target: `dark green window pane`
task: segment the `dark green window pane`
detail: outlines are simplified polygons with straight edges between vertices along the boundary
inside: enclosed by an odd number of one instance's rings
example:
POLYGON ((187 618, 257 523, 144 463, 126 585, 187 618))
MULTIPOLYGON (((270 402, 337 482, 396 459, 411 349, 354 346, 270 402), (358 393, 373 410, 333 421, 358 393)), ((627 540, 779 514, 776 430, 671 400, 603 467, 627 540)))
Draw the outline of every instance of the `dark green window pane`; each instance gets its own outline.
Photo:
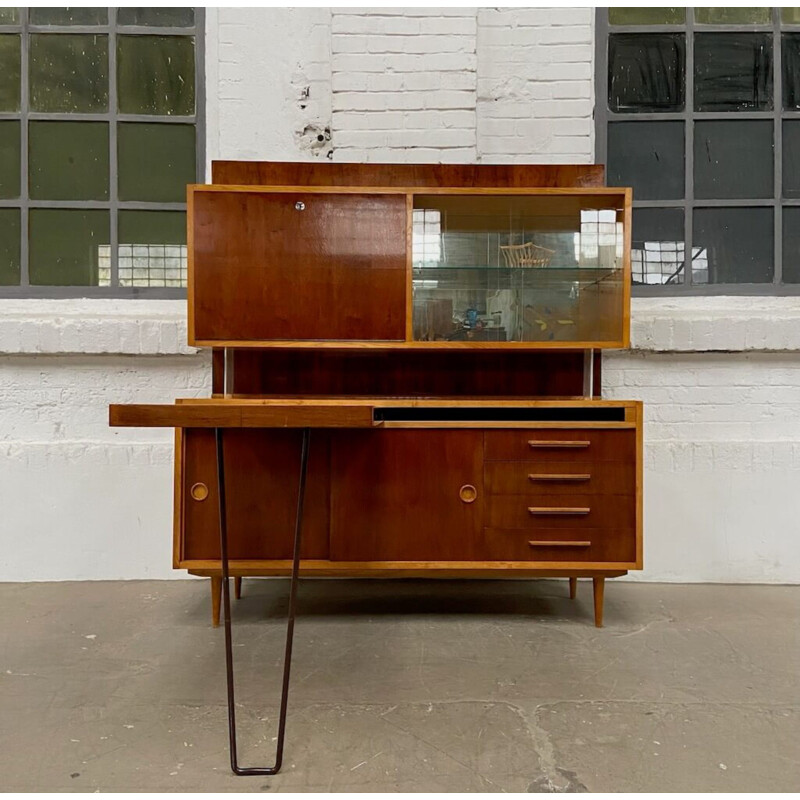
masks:
POLYGON ((685 38, 683 34, 641 34, 626 33, 609 35, 609 57, 608 100, 610 110, 620 112, 678 111, 683 109, 685 101, 685 38))
POLYGON ((196 181, 195 140, 195 127, 190 125, 162 123, 121 123, 118 127, 118 152, 119 194, 120 200, 140 200, 166 202, 184 202, 186 197, 186 185, 196 181))
POLYGON ((30 38, 30 101, 32 110, 46 112, 100 112, 108 110, 108 39, 107 35, 83 34, 32 34, 30 38))
POLYGON ((782 39, 783 109, 795 111, 800 110, 800 33, 784 33, 782 39))
POLYGON ((800 199, 800 120, 785 120, 782 127, 783 131, 783 197, 791 199, 800 199))
POLYGON ((20 196, 20 175, 21 163, 20 122, 15 120, 0 121, 0 199, 12 199, 20 196))
POLYGON ((772 36, 765 33, 708 33, 695 35, 695 85, 694 98, 696 111, 718 111, 771 110, 773 106, 772 89, 772 36))
POLYGON ((186 216, 184 212, 126 210, 119 212, 119 242, 118 273, 120 286, 141 286, 182 287, 186 285, 187 267, 186 246, 186 216))
POLYGON ((66 286, 70 285, 85 286, 99 285, 101 263, 108 261, 109 243, 109 212, 104 210, 48 209, 33 208, 29 213, 29 262, 30 284, 37 285, 66 286))
POLYGON ((800 207, 788 207, 783 209, 783 261, 782 278, 784 283, 800 284, 800 207))
POLYGON ((649 122, 611 122, 608 126, 608 145, 607 184, 611 186, 633 186, 635 200, 667 199, 684 198, 684 123, 680 121, 649 122))
POLYGON ((21 82, 21 37, 16 34, 1 34, 0 39, 0 111, 16 111, 20 110, 21 82))
POLYGON ((683 283, 685 279, 684 262, 685 258, 684 209, 666 208, 636 208, 633 212, 633 222, 631 256, 633 283, 643 285, 671 285, 683 283))
POLYGON ((62 26, 77 25, 108 25, 108 10, 104 7, 73 7, 51 8, 37 7, 29 9, 29 22, 33 25, 58 25, 62 26))
POLYGON ((800 24, 800 8, 785 7, 781 9, 781 17, 783 22, 789 24, 800 24))
POLYGON ((60 200, 103 200, 109 198, 109 139, 108 124, 104 122, 70 122, 30 121, 29 126, 29 174, 30 196, 35 199, 60 200))
POLYGON ((627 25, 682 24, 685 20, 685 8, 629 7, 610 7, 609 12, 609 22, 613 25, 627 25))
POLYGON ((118 36, 118 110, 123 113, 191 116, 195 110, 194 37, 174 36, 118 36))
POLYGON ((701 208, 694 211, 692 267, 694 283, 770 283, 774 273, 773 208, 701 208))
POLYGON ((20 19, 19 8, 0 8, 0 24, 5 25, 15 25, 20 23, 20 19))
POLYGON ((156 7, 152 8, 140 8, 127 7, 118 9, 117 19, 118 25, 131 26, 177 27, 192 27, 195 21, 193 8, 156 7))
POLYGON ((702 199, 725 199, 772 198, 774 193, 774 173, 773 122, 765 120, 727 121, 708 120, 695 122, 694 149, 694 175, 695 197, 702 199))
POLYGON ((11 285, 20 285, 20 209, 2 208, 0 212, 0 285, 6 286, 11 285))
POLYGON ((771 20, 771 7, 700 7, 695 9, 695 22, 702 24, 769 24, 771 20))

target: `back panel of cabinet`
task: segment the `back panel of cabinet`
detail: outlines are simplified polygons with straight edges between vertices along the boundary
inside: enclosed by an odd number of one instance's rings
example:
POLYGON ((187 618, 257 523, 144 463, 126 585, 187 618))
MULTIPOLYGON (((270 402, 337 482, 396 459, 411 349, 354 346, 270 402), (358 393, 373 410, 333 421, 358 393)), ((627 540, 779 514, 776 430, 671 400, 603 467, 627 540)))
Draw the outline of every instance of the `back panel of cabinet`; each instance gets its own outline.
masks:
POLYGON ((270 340, 403 340, 405 335, 407 206, 405 195, 351 194, 258 191, 194 187, 189 194, 190 237, 189 296, 189 344, 270 340))

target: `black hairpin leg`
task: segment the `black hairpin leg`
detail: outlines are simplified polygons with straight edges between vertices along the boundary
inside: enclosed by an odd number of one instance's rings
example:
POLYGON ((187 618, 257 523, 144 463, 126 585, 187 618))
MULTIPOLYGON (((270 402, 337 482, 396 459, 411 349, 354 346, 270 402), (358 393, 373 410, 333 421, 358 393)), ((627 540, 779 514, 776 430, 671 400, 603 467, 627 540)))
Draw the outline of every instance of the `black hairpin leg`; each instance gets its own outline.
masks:
POLYGON ((234 690, 234 681, 229 583, 229 571, 225 492, 223 440, 223 429, 215 428, 216 444, 220 524, 220 545, 222 569, 222 590, 223 594, 227 691, 231 769, 237 775, 249 776, 260 775, 276 775, 282 766, 291 664, 297 588, 298 583, 303 507, 307 468, 310 432, 307 428, 302 430, 301 458, 294 540, 294 546, 290 588, 286 639, 275 765, 271 767, 240 767, 238 763, 234 690))

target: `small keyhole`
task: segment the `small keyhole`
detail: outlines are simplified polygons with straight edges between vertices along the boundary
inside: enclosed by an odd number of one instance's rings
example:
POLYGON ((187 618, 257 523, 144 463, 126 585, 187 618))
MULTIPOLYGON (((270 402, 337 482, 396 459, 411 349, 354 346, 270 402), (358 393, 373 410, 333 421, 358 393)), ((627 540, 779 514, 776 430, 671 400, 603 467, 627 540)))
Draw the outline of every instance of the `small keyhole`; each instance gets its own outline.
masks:
POLYGON ((301 211, 305 210, 305 203, 301 201, 297 201, 295 204, 295 209, 299 211, 301 211))

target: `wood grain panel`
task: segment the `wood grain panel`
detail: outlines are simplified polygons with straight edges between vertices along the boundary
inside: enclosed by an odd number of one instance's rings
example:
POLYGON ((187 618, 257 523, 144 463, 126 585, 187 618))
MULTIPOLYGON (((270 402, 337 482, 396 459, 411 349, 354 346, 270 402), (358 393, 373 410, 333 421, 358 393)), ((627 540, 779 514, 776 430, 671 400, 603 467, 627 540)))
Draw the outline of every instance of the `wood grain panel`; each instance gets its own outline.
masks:
POLYGON ((247 161, 220 161, 212 161, 212 182, 218 184, 293 186, 469 187, 501 188, 506 187, 604 187, 604 165, 479 165, 419 164, 377 164, 247 161))
MULTIPOLYGON (((234 390, 237 394, 270 395, 302 395, 450 397, 557 397, 580 396, 583 392, 583 351, 548 352, 490 352, 478 350, 445 352, 405 351, 335 351, 321 350, 267 351, 239 349, 234 351, 234 390)), ((599 351, 595 368, 595 380, 599 380, 599 351)))
POLYGON ((524 529, 530 531, 563 528, 579 529, 597 527, 635 530, 635 501, 634 496, 581 494, 577 492, 568 496, 560 494, 503 495, 491 494, 485 498, 487 527, 524 529))
MULTIPOLYGON (((224 435, 226 490, 230 555, 231 559, 288 559, 292 556, 301 438, 300 431, 248 430, 228 430, 224 435)), ((188 429, 184 431, 183 498, 183 559, 219 559, 219 521, 215 438, 212 430, 188 429), (202 502, 192 499, 191 486, 201 482, 208 488, 208 496, 202 502)), ((311 436, 304 517, 302 556, 306 558, 328 558, 329 464, 329 444, 325 432, 314 431, 311 436)))
POLYGON ((404 340, 405 331, 406 279, 406 200, 404 195, 272 193, 267 192, 205 191, 199 186, 193 193, 193 246, 190 255, 190 314, 194 314, 191 341, 266 340, 404 340), (304 210, 297 210, 296 203, 304 203, 304 210))
POLYGON ((553 496, 570 496, 574 494, 600 494, 633 496, 635 492, 635 464, 631 462, 603 461, 575 461, 518 462, 486 461, 484 469, 485 491, 490 494, 521 495, 534 498, 544 495, 553 496))
POLYGON ((577 462, 619 461, 634 464, 636 451, 636 433, 634 429, 616 430, 592 430, 582 429, 562 430, 530 429, 523 431, 492 431, 485 434, 485 456, 487 460, 540 462, 572 461, 577 462))
POLYGON ((554 528, 540 528, 536 530, 487 527, 484 532, 484 545, 487 557, 502 560, 522 560, 555 562, 572 561, 583 563, 610 562, 634 562, 636 555, 636 538, 633 529, 583 527, 579 528, 560 527, 554 528), (590 542, 590 546, 571 546, 586 541, 590 542), (541 546, 545 542, 553 544, 541 546), (531 546, 532 540, 537 545, 531 546))
POLYGON ((338 561, 382 561, 469 560, 480 559, 479 543, 483 520, 482 456, 482 432, 477 430, 386 430, 332 433, 331 480, 331 559, 338 561), (459 492, 464 485, 473 485, 477 491, 477 500, 467 503, 460 499, 459 492))

